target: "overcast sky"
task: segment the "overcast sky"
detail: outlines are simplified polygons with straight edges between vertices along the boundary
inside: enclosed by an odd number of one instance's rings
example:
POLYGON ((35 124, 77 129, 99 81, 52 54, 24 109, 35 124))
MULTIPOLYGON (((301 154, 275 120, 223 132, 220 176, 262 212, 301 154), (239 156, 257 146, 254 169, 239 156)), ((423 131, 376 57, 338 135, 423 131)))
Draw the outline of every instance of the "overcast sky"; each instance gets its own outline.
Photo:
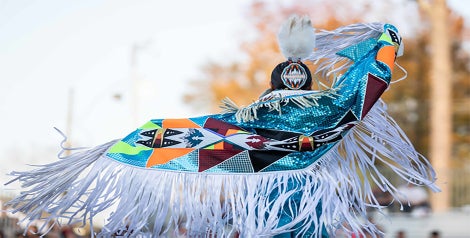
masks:
MULTIPOLYGON (((83 0, 77 1, 55 0, 0 0, 0 133, 0 181, 2 185, 7 180, 4 174, 14 169, 24 169, 27 163, 35 164, 54 160, 54 157, 42 158, 47 151, 56 150, 61 138, 52 128, 56 127, 64 131, 68 128, 67 117, 68 109, 72 108, 72 139, 82 146, 91 146, 122 137, 150 118, 186 117, 208 113, 203 111, 195 111, 182 103, 182 95, 187 89, 188 80, 198 78, 201 66, 209 60, 228 61, 238 57, 239 42, 243 39, 243 29, 247 27, 243 14, 251 0, 235 0, 161 1, 139 0, 132 1, 116 0, 83 0), (69 105, 70 91, 73 90, 73 101, 69 105), (139 96, 134 98, 131 89, 134 85, 134 93, 139 96), (132 55, 136 62, 132 68, 132 55), (132 103, 140 106, 131 108, 132 103), (133 48, 137 49, 133 55, 133 48)), ((470 1, 452 0, 449 4, 463 14, 470 15, 470 1)))
POLYGON ((61 137, 52 127, 57 127, 65 132, 68 128, 67 117, 69 105, 73 105, 72 135, 72 139, 82 146, 91 146, 122 137, 151 118, 186 117, 207 112, 196 112, 182 103, 181 96, 187 89, 187 81, 198 77, 200 67, 208 60, 230 60, 236 53, 241 36, 237 34, 244 26, 243 13, 249 1, 232 0, 228 1, 203 0, 193 1, 152 1, 86 0, 74 1, 52 0, 38 1, 30 0, 0 1, 0 130, 2 134, 0 140, 1 184, 5 182, 5 174, 13 169, 24 168, 26 163, 41 163, 55 158, 43 158, 47 151, 56 150, 61 137), (73 92, 73 103, 68 103, 71 88, 73 92), (138 108, 130 108, 133 102, 139 104, 138 108), (136 97, 131 94, 133 85, 136 97), (134 55, 134 67, 130 64, 134 55), (122 96, 119 100, 114 95, 122 96), (133 48, 137 49, 133 55, 133 48))

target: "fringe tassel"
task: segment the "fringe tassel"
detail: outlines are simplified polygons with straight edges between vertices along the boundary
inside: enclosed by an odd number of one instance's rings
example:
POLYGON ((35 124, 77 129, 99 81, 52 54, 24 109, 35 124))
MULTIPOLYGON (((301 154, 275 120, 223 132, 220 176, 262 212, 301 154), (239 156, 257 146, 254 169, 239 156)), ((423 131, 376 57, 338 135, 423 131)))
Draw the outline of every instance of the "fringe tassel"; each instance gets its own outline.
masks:
POLYGON ((89 150, 75 153, 61 160, 28 172, 12 172, 17 177, 10 182, 18 180, 27 190, 8 203, 13 207, 12 212, 24 212, 30 220, 41 219, 47 222, 66 217, 68 223, 89 221, 92 225, 94 216, 109 209, 114 208, 98 237, 109 237, 115 235, 145 237, 174 237, 180 235, 191 237, 229 237, 238 234, 242 237, 266 237, 287 232, 299 226, 298 236, 320 237, 324 225, 332 236, 338 228, 350 233, 363 233, 364 229, 373 234, 379 234, 375 226, 366 219, 368 208, 382 209, 372 191, 373 184, 397 197, 397 189, 377 168, 376 163, 383 163, 406 181, 419 185, 429 186, 434 192, 439 190, 434 184, 435 174, 429 162, 416 152, 403 132, 386 112, 384 103, 379 101, 364 119, 347 134, 344 139, 307 170, 242 174, 190 173, 133 167, 107 158, 103 154, 115 141, 110 142, 89 150), (292 219, 283 225, 279 217, 281 213, 292 219), (317 214, 317 205, 321 208, 321 215, 317 214))
POLYGON ((348 59, 335 54, 350 46, 371 38, 378 38, 383 32, 384 23, 359 23, 337 28, 338 29, 331 31, 322 30, 316 34, 316 48, 314 54, 312 54, 306 59, 318 65, 316 73, 323 76, 325 78, 332 76, 334 81, 339 73, 348 68, 352 62, 348 59))
POLYGON ((76 153, 62 158, 59 153, 60 160, 46 165, 34 166, 39 168, 25 172, 12 172, 10 175, 17 177, 6 184, 7 185, 18 180, 24 188, 28 188, 29 190, 21 192, 20 195, 5 205, 13 207, 12 213, 21 212, 28 214, 21 222, 27 222, 27 227, 35 220, 44 220, 44 213, 48 213, 44 227, 51 221, 57 218, 68 219, 67 223, 72 223, 81 222, 85 224, 88 217, 93 217, 97 212, 102 211, 111 205, 110 203, 117 198, 106 192, 106 184, 102 184, 100 180, 104 177, 108 180, 113 177, 117 171, 112 171, 113 168, 108 168, 101 171, 95 170, 88 172, 84 178, 79 178, 90 166, 98 162, 104 152, 118 140, 115 140, 94 148, 76 153))
POLYGON ((281 108, 282 106, 291 102, 295 104, 300 108, 304 108, 316 106, 318 105, 318 99, 323 96, 334 98, 338 96, 337 92, 341 86, 321 91, 308 91, 286 90, 276 90, 262 97, 246 107, 238 107, 231 99, 227 98, 223 99, 221 107, 223 109, 223 113, 235 113, 235 115, 237 122, 245 122, 257 120, 257 113, 259 109, 264 107, 268 109, 268 111, 278 111, 280 115, 282 112, 281 108))

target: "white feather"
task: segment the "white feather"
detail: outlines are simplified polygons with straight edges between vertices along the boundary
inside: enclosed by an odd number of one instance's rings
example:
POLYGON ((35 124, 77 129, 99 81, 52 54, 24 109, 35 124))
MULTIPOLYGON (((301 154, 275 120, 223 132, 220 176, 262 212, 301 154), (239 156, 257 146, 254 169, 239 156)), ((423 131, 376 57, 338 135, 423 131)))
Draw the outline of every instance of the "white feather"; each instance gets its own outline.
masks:
POLYGON ((312 54, 315 46, 315 30, 312 26, 311 22, 308 16, 301 17, 294 15, 282 24, 278 34, 278 39, 280 48, 282 53, 286 58, 290 58, 296 60, 304 59, 312 54))

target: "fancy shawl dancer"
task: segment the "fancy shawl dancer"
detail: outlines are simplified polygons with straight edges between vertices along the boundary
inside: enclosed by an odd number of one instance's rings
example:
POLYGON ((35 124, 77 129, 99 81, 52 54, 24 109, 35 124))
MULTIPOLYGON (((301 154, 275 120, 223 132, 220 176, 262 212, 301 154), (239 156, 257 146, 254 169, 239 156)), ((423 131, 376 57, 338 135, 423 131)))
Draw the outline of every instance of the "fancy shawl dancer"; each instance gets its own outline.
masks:
POLYGON ((152 119, 122 139, 112 141, 94 148, 77 151, 54 162, 26 172, 12 172, 12 182, 19 181, 25 190, 9 203, 12 212, 27 213, 26 220, 38 220, 71 223, 79 222, 92 224, 96 215, 111 210, 104 226, 97 236, 108 237, 117 234, 134 237, 171 237, 177 235, 192 237, 269 237, 273 236, 326 237, 333 235, 338 229, 351 234, 379 234, 377 228, 367 218, 367 208, 382 209, 372 191, 375 186, 397 198, 397 188, 379 170, 377 164, 387 167, 406 182, 426 186, 437 192, 434 172, 428 161, 416 151, 403 132, 386 111, 386 106, 379 96, 389 87, 396 57, 402 54, 403 44, 396 28, 392 25, 380 23, 347 25, 332 31, 315 32, 308 17, 293 16, 282 25, 278 37, 281 49, 287 60, 274 68, 271 78, 271 89, 250 105, 239 108, 228 99, 223 101, 224 113, 184 119, 152 119), (311 90, 312 76, 306 65, 306 60, 316 64, 315 78, 333 78, 331 87, 321 91, 311 90))

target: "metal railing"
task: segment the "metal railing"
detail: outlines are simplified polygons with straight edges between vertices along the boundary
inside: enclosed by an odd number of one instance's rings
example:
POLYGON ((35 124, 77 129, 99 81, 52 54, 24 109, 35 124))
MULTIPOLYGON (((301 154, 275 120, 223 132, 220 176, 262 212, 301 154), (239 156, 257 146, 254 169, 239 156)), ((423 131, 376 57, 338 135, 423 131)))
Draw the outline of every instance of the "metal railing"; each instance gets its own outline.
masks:
POLYGON ((460 169, 453 169, 450 176, 452 181, 451 186, 451 207, 466 207, 470 206, 470 170, 467 168, 460 169))

